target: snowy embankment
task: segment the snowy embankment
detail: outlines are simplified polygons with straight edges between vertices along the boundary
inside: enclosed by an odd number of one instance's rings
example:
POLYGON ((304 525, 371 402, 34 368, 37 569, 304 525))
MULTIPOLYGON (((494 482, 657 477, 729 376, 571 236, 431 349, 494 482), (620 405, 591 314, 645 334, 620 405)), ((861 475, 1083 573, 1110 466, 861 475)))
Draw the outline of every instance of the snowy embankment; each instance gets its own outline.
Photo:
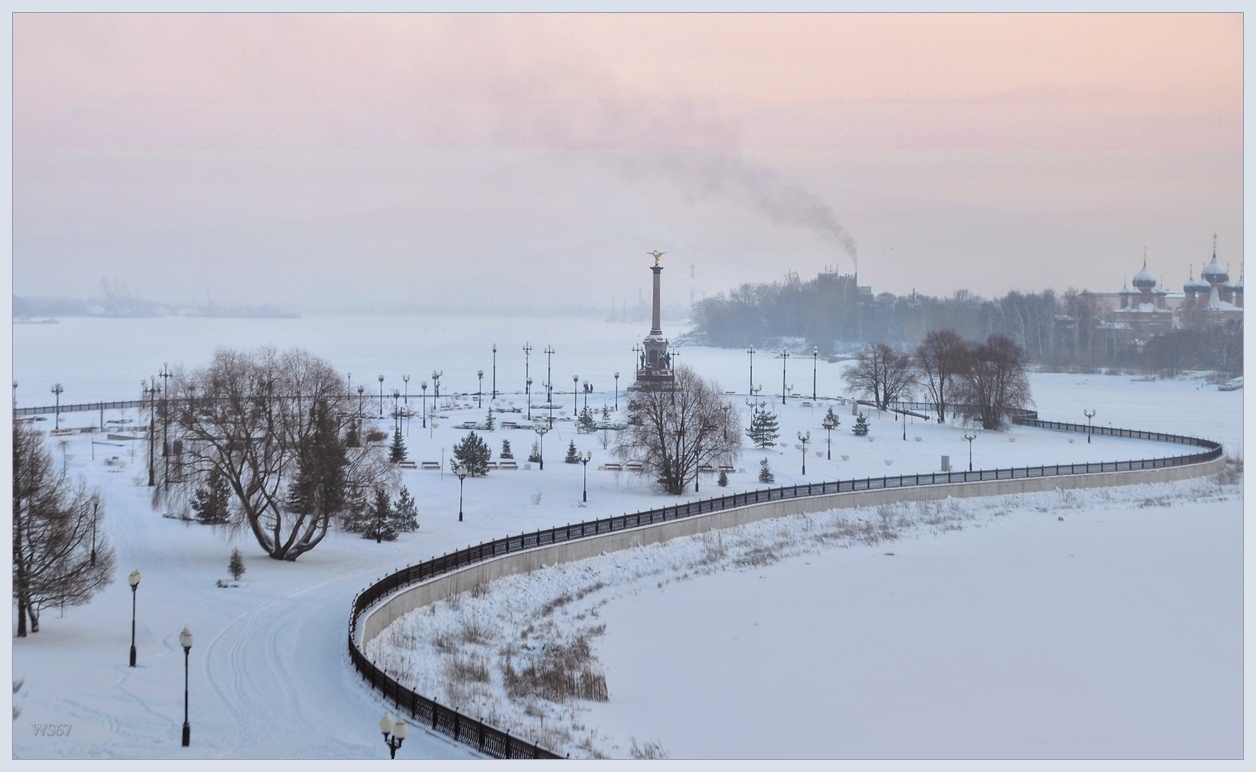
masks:
POLYGON ((1236 638, 1220 644, 1217 633, 1238 634, 1242 556, 1238 540, 1218 551, 1216 544, 1239 525, 1231 515, 1239 491, 1233 476, 1226 486, 1213 477, 1179 483, 889 505, 783 518, 643 547, 503 579, 409 614, 365 646, 368 657, 404 683, 470 715, 573 757, 623 757, 662 751, 684 758, 1132 758, 1224 757, 1241 751, 1240 690, 1233 668, 1242 662, 1236 638), (609 701, 544 698, 545 678, 530 690, 514 675, 529 668, 554 680, 604 679, 609 701), (1120 588, 1144 582, 1175 592, 1148 606, 1120 588), (902 732, 906 714, 916 715, 922 726, 902 732), (1164 529, 1172 532, 1178 549, 1163 548, 1164 529), (1182 660, 1185 652, 1208 653, 1200 661, 1182 660), (1231 619, 1217 630, 1217 614, 1231 619))

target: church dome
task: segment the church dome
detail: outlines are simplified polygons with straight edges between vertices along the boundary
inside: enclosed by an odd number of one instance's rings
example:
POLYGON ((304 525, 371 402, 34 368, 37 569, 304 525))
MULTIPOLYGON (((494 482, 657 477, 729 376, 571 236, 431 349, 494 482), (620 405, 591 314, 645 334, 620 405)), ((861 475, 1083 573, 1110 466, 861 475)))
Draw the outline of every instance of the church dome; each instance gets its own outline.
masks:
POLYGON ((1145 261, 1143 267, 1134 277, 1132 282, 1137 289, 1148 289, 1156 287, 1156 281, 1147 269, 1145 261))
POLYGON ((1214 239, 1214 247, 1212 259, 1201 272, 1201 278, 1211 284, 1224 284, 1229 278, 1228 273, 1221 265, 1217 259, 1216 255, 1215 236, 1214 239))
POLYGON ((1208 293, 1212 287, 1207 282, 1196 280, 1193 276, 1193 270, 1192 268, 1190 280, 1184 286, 1184 292, 1189 293, 1208 293))

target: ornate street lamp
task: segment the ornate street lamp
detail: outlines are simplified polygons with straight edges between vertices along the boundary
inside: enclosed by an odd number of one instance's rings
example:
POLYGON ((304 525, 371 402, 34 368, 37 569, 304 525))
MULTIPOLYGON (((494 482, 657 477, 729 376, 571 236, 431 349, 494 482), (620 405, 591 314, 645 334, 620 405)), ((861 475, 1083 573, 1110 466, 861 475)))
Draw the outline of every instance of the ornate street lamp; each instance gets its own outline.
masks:
POLYGON ((56 399, 55 418, 55 430, 59 430, 59 399, 64 390, 62 384, 56 383, 51 388, 51 393, 54 393, 56 399))
POLYGON ((190 650, 193 644, 193 635, 186 626, 181 632, 179 636, 180 643, 185 653, 185 718, 182 729, 182 746, 187 748, 190 744, 190 735, 188 687, 188 680, 189 660, 190 650))
POLYGON ((813 401, 817 399, 817 392, 816 388, 818 363, 818 347, 813 346, 813 393, 812 397, 813 401))
POLYGON ((1088 420, 1088 432, 1087 441, 1089 445, 1091 443, 1092 425, 1092 420, 1097 411, 1092 409, 1088 410, 1084 409, 1083 412, 1088 420))
POLYGON ((95 566, 97 557, 96 544, 97 513, 100 499, 98 494, 94 493, 90 500, 93 506, 92 527, 92 543, 90 557, 90 565, 95 566))
POLYGON ((141 571, 137 568, 130 573, 128 577, 128 582, 132 590, 133 598, 132 631, 132 637, 130 651, 129 667, 136 667, 136 649, 135 642, 136 620, 136 591, 142 577, 141 571))
POLYGON ((747 350, 749 357, 750 367, 749 365, 750 381, 750 387, 752 393, 753 391, 754 380, 753 377, 753 356, 755 352, 755 347, 751 344, 747 350))
POLYGON ((539 460, 539 469, 543 470, 544 466, 543 457, 543 440, 544 434, 551 430, 547 427, 542 425, 534 425, 534 429, 538 434, 540 439, 539 442, 538 456, 539 460))
POLYGON ((523 349, 525 356, 525 383, 529 385, 531 381, 530 376, 530 352, 532 348, 528 342, 525 342, 523 349))
POLYGON ((786 405, 786 394, 789 393, 785 383, 786 373, 786 364, 790 355, 788 349, 783 349, 781 354, 782 364, 782 404, 786 405))
POLYGON ((618 382, 620 375, 619 371, 614 372, 615 386, 615 410, 618 411, 618 382))
POLYGON ((365 387, 363 385, 359 385, 358 389, 357 389, 359 397, 359 415, 358 417, 360 422, 363 416, 363 404, 365 387))
POLYGON ((351 398, 353 392, 352 387, 352 376, 351 372, 347 372, 347 395, 351 398))
POLYGON ((831 460, 831 432, 840 422, 826 414, 826 415, 822 421, 822 427, 825 428, 828 433, 827 440, 827 460, 831 460))
MULTIPOLYGON (((547 379, 546 383, 547 393, 547 400, 552 406, 552 367, 551 369, 552 355, 557 352, 548 344, 543 352, 547 355, 547 379)), ((552 407, 551 409, 551 425, 552 423, 552 407)))
POLYGON ((481 369, 477 371, 477 376, 479 384, 478 388, 477 397, 477 408, 482 408, 482 388, 483 370, 481 369))
POLYGON ((802 446, 802 471, 801 473, 804 477, 806 473, 806 447, 811 438, 810 431, 808 431, 804 434, 801 430, 797 434, 802 446))
POLYGON ((532 380, 529 376, 525 382, 525 392, 527 404, 527 417, 530 422, 531 418, 531 390, 532 380))
POLYGON ((588 382, 584 382, 582 385, 582 392, 584 395, 584 403, 583 408, 587 411, 587 400, 588 396, 592 391, 592 385, 588 382))
POLYGON ((379 727, 390 752, 390 758, 395 760, 395 753, 401 746, 407 734, 407 725, 402 717, 398 717, 395 724, 391 715, 386 712, 379 722, 379 727))
POLYGON ((973 472, 972 449, 972 442, 977 437, 977 433, 975 432, 971 435, 965 433, 963 436, 965 440, 969 442, 969 472, 973 472))
POLYGON ((421 381, 422 398, 421 402, 422 422, 422 428, 427 428, 426 409, 426 391, 428 387, 428 383, 425 381, 421 381))
POLYGON ((383 409, 383 389, 384 375, 380 374, 378 377, 380 391, 379 402, 379 419, 384 418, 383 409))
POLYGON ((492 384, 491 382, 492 389, 491 400, 495 400, 497 394, 496 387, 496 359, 497 347, 495 343, 492 346, 493 361, 492 372, 492 384))
POLYGON ((579 457, 580 461, 584 467, 584 485, 582 497, 583 502, 587 503, 587 465, 591 459, 592 453, 591 451, 587 451, 584 455, 579 457))
POLYGON ((455 473, 459 480, 460 484, 460 499, 458 521, 463 522, 463 482, 469 471, 465 465, 461 465, 456 468, 455 473))
POLYGON ((578 402, 579 396, 578 391, 579 379, 578 375, 573 375, 573 416, 578 414, 579 403, 578 402))

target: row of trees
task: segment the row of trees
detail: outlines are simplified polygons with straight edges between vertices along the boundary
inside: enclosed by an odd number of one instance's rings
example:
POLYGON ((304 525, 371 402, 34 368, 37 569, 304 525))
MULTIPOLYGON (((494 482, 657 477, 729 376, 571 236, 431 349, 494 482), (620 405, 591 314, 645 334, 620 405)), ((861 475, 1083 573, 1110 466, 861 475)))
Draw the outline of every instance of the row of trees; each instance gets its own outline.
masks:
POLYGON ((1026 354, 1022 348, 1004 335, 991 335, 982 343, 969 342, 952 330, 931 331, 913 352, 900 351, 884 343, 869 345, 857 357, 854 365, 842 375, 851 390, 871 399, 879 409, 887 409, 893 402, 910 400, 919 389, 931 405, 939 422, 945 422, 948 412, 955 412, 969 420, 979 420, 985 429, 995 429, 1004 425, 1012 411, 1032 404, 1026 369, 1026 354))

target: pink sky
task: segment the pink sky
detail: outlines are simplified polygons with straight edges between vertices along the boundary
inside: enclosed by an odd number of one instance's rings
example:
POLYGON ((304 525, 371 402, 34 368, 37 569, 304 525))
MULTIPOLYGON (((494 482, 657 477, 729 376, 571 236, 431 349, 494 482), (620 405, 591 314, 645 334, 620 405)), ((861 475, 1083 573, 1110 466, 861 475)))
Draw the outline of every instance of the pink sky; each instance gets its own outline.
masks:
POLYGON ((854 266, 874 290, 945 295, 963 287, 990 296, 1013 290, 1115 289, 1138 269, 1146 246, 1149 268, 1175 290, 1209 257, 1215 231, 1220 258, 1238 272, 1242 251, 1242 17, 1237 14, 883 14, 393 15, 17 14, 14 20, 14 292, 88 296, 104 277, 122 279, 151 297, 304 303, 452 299, 466 292, 532 294, 538 280, 597 309, 635 296, 648 282, 644 252, 657 247, 693 270, 673 273, 681 294, 711 295, 745 282, 854 266))

